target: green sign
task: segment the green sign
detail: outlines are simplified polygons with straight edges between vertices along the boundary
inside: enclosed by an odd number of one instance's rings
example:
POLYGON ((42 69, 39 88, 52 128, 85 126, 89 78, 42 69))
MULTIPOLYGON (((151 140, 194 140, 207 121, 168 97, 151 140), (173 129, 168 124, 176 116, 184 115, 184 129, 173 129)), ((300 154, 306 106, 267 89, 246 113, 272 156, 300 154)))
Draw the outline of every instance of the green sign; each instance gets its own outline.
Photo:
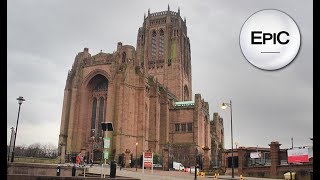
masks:
POLYGON ((108 159, 108 151, 104 151, 104 159, 108 159))
POLYGON ((110 146, 110 138, 104 138, 104 148, 109 148, 110 146))

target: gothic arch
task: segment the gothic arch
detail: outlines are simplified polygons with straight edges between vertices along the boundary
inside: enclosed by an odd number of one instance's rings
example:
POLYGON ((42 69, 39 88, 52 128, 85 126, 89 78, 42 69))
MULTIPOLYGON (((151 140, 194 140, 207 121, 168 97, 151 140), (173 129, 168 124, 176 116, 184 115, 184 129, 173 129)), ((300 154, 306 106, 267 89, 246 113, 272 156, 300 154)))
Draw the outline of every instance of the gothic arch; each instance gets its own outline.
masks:
POLYGON ((189 95, 190 97, 189 92, 189 90, 186 84, 184 87, 184 91, 183 94, 184 100, 183 98, 184 101, 189 100, 189 95))
POLYGON ((111 78, 109 74, 105 71, 101 69, 97 69, 92 71, 84 78, 84 81, 82 83, 82 87, 86 88, 88 85, 88 84, 92 78, 99 74, 105 77, 108 81, 110 83, 111 78))
POLYGON ((97 74, 91 78, 87 84, 86 89, 87 99, 90 104, 91 110, 91 118, 90 116, 91 122, 91 127, 89 131, 94 131, 94 136, 101 137, 102 137, 102 133, 101 122, 105 122, 104 121, 106 114, 105 114, 107 94, 109 83, 108 79, 104 76, 100 74, 97 74))

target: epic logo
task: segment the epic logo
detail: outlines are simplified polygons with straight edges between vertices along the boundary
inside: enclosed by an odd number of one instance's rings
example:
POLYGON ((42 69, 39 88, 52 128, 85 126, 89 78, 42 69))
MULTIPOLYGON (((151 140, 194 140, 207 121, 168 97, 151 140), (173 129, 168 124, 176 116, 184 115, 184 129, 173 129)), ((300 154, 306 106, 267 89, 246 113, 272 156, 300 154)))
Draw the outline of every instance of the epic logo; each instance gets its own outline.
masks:
POLYGON ((255 66, 262 69, 267 70, 274 70, 282 68, 289 64, 293 60, 297 54, 299 50, 300 46, 300 33, 298 28, 296 24, 292 19, 292 18, 285 13, 278 10, 263 10, 257 12, 250 16, 244 24, 241 30, 240 37, 240 46, 243 54, 250 63, 255 66))
POLYGON ((252 31, 251 34, 251 44, 266 44, 267 39, 268 40, 272 40, 273 38, 273 44, 277 44, 275 43, 277 42, 281 44, 286 44, 290 41, 289 40, 288 38, 287 40, 283 42, 280 40, 280 36, 281 34, 285 34, 285 35, 289 36, 289 33, 285 31, 282 31, 277 34, 278 33, 272 33, 274 34, 268 33, 263 33, 261 32, 263 31, 252 31), (258 42, 254 40, 256 39, 261 39, 261 36, 258 36, 258 34, 261 34, 262 33, 262 37, 263 42, 258 42))

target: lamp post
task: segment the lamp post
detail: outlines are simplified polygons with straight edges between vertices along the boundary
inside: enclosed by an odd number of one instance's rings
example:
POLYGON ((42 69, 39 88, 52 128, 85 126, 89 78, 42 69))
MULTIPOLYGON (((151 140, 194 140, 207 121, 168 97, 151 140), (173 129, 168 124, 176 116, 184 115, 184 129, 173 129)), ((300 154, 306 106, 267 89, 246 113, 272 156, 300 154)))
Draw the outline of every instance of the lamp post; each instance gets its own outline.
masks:
POLYGON ((234 178, 234 164, 233 149, 233 136, 232 121, 232 103, 230 99, 230 103, 222 103, 222 106, 221 107, 223 110, 227 108, 228 107, 230 108, 230 112, 231 124, 231 157, 232 155, 231 159, 232 157, 231 161, 232 173, 232 178, 234 178))
MULTIPOLYGON (((195 175, 194 179, 197 180, 197 173, 198 159, 198 150, 196 147, 195 153, 196 157, 194 158, 196 158, 195 169, 195 175)), ((191 171, 191 170, 190 169, 190 171, 191 171)))
POLYGON ((135 146, 136 144, 136 163, 135 161, 136 170, 137 172, 137 150, 138 142, 136 142, 135 146))
POLYGON ((95 129, 91 129, 91 134, 92 134, 91 138, 92 142, 91 155, 91 160, 93 163, 94 157, 94 150, 95 136, 95 129))
POLYGON ((21 96, 18 97, 20 98, 17 98, 19 105, 18 115, 17 118, 16 127, 14 139, 13 145, 13 149, 11 158, 11 162, 15 161, 14 160, 14 156, 15 146, 17 131, 19 119, 20 109, 22 102, 26 100, 21 96))
POLYGON ((14 134, 15 134, 14 129, 15 128, 11 127, 11 131, 10 142, 8 152, 8 157, 7 162, 11 161, 10 160, 10 156, 12 145, 12 141, 14 134))
POLYGON ((59 157, 60 161, 59 159, 59 164, 61 164, 61 160, 62 150, 62 144, 60 142, 59 146, 60 158, 59 157))

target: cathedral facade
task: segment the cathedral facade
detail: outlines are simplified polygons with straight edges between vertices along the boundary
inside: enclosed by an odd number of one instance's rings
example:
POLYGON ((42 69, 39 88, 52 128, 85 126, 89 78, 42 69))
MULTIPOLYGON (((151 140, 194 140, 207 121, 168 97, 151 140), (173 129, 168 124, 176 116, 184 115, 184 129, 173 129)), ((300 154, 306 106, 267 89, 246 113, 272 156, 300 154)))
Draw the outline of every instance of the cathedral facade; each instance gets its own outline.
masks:
POLYGON ((102 159, 103 145, 103 138, 109 136, 110 140, 109 159, 117 159, 120 155, 130 156, 138 154, 140 156, 143 152, 150 151, 164 156, 164 150, 169 155, 167 161, 173 160, 182 163, 187 166, 196 163, 193 154, 197 153, 203 155, 203 161, 206 166, 211 162, 211 141, 209 104, 198 94, 192 95, 191 53, 190 42, 187 32, 186 20, 180 17, 180 10, 173 12, 169 7, 166 11, 151 13, 145 14, 143 24, 138 30, 136 48, 130 45, 123 45, 120 41, 117 45, 116 51, 112 53, 101 52, 92 56, 87 48, 78 53, 68 74, 65 87, 59 139, 59 145, 61 152, 61 159, 65 159, 67 154, 77 153, 81 152, 96 160, 102 159), (113 126, 113 132, 102 132, 101 122, 111 122, 113 126))

